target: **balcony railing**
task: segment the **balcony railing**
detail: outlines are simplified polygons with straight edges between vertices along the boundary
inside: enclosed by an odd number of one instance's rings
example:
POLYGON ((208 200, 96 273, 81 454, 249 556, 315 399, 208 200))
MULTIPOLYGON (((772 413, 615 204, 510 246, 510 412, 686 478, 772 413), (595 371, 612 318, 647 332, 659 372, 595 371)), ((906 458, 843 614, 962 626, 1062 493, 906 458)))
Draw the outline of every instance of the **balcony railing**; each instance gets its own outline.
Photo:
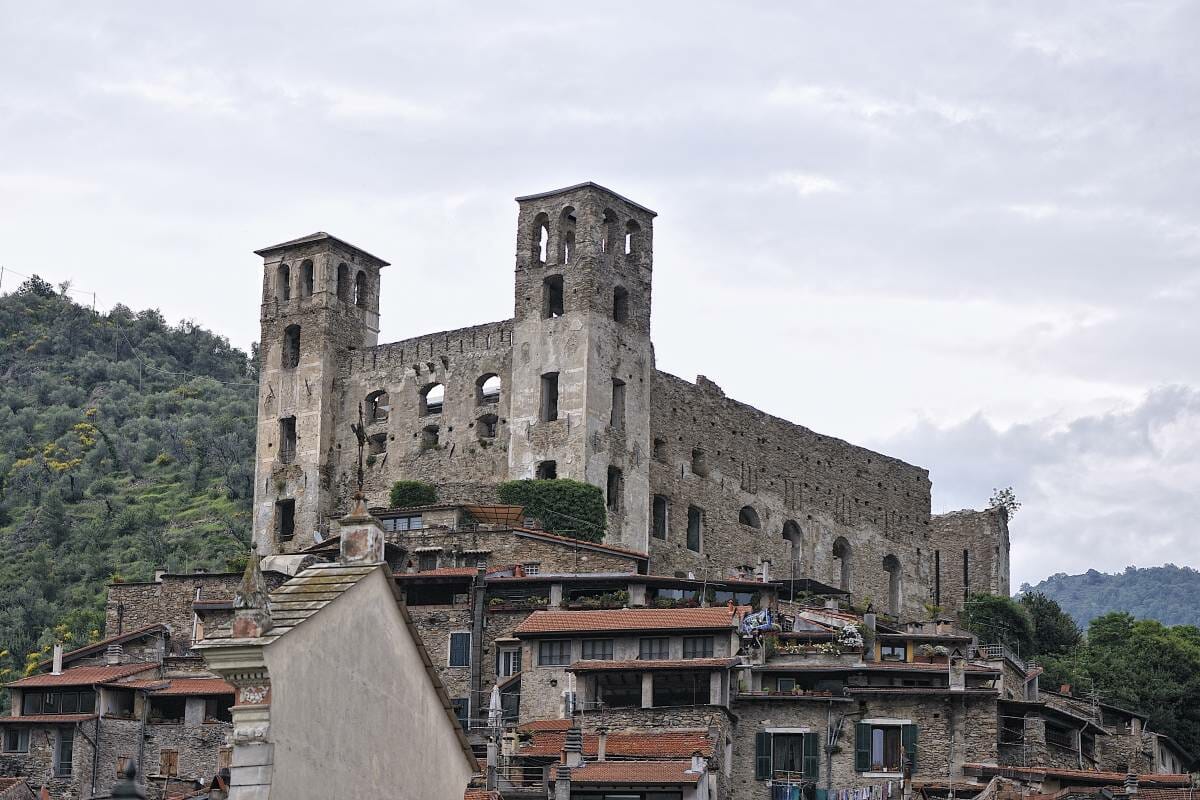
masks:
POLYGON ((999 643, 997 644, 977 645, 974 649, 974 653, 975 657, 986 660, 999 660, 1006 659, 1015 665, 1024 672, 1028 671, 1030 666, 1025 660, 1021 658, 1004 644, 999 643))

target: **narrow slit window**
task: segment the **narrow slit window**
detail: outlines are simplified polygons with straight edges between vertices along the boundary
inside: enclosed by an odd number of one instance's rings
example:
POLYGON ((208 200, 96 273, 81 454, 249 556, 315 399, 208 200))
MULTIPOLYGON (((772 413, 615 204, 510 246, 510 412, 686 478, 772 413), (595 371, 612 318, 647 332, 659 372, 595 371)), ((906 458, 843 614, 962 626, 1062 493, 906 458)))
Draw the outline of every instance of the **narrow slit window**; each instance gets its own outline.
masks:
POLYGON ((629 302, 628 291, 623 287, 616 287, 614 291, 612 316, 616 322, 622 323, 628 320, 629 312, 629 302))
POLYGON ((283 463, 291 463, 294 459, 296 454, 297 438, 296 420, 294 416, 279 419, 279 447, 278 458, 283 463))
POLYGON ((612 386, 612 396, 610 416, 610 425, 614 430, 619 431, 624 430, 625 424, 625 416, 626 384, 622 381, 618 379, 613 379, 612 386))
POLYGON ((289 301, 291 297, 291 282, 290 267, 285 264, 281 264, 277 271, 276 282, 276 291, 277 299, 281 302, 289 301))
POLYGON ((553 372, 541 375, 541 393, 540 418, 542 422, 554 421, 559 418, 559 373, 553 372))
POLYGON ((607 502, 607 506, 610 511, 618 511, 621 507, 621 498, 623 491, 623 474, 621 469, 614 466, 608 467, 606 492, 607 502))
POLYGON ((686 548, 695 552, 701 552, 702 540, 703 511, 699 508, 691 506, 688 509, 687 531, 686 548))
POLYGON ((299 325, 290 325, 285 329, 282 346, 281 359, 281 366, 286 369, 296 368, 298 365, 300 354, 300 337, 301 329, 299 325))
POLYGON ((295 499, 277 501, 276 506, 276 532, 278 541, 290 541, 295 535, 295 499))
POLYGON ((652 518, 652 535, 656 538, 662 540, 667 539, 669 507, 669 501, 667 497, 661 495, 657 495, 653 497, 652 518))
POLYGON ((304 260, 301 266, 301 296, 305 297, 309 297, 314 294, 315 282, 315 269, 312 260, 304 260))

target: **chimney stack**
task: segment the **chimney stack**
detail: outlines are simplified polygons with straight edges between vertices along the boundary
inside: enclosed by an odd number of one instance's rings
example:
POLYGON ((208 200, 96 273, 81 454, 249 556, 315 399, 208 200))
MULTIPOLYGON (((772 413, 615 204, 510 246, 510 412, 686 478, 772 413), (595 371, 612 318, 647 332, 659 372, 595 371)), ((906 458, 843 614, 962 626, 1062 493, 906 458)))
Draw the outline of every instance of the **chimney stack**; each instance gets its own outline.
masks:
POLYGON ((1132 797, 1136 796, 1138 793, 1138 775, 1133 772, 1129 772, 1125 778, 1125 792, 1127 796, 1132 797))
POLYGON ((234 613, 232 628, 232 638, 256 638, 262 636, 274 626, 270 611, 270 602, 264 577, 259 566, 259 558, 251 553, 241 584, 235 594, 233 603, 234 613))
POLYGON ((119 644, 115 643, 107 646, 105 653, 105 663, 110 666, 120 665, 124 661, 123 647, 119 644))
POLYGON ((597 760, 602 762, 606 760, 606 750, 608 727, 602 726, 597 729, 598 742, 597 743, 597 760))
POLYGON ((346 516, 338 520, 340 531, 340 549, 339 560, 342 564, 355 565, 377 564, 384 562, 384 539, 383 530, 378 520, 369 513, 362 495, 358 494, 355 499, 353 510, 346 516))
POLYGON ((63 648, 60 643, 56 643, 53 648, 53 659, 52 674, 59 675, 63 673, 63 648))
POLYGON ((690 772, 701 774, 706 770, 706 761, 699 750, 692 752, 690 772))
POLYGON ((834 611, 839 610, 839 604, 837 599, 831 597, 825 599, 824 607, 826 610, 830 610, 834 611))
POLYGON ((570 800, 571 796, 571 768, 565 764, 561 764, 556 767, 556 778, 554 784, 554 800, 570 800))
POLYGON ((572 726, 567 732, 562 753, 565 766, 572 768, 580 766, 583 762, 583 738, 577 716, 573 721, 572 726))
POLYGON ((868 612, 863 614, 864 630, 863 634, 864 646, 864 661, 874 661, 876 653, 877 623, 877 615, 873 612, 868 612))

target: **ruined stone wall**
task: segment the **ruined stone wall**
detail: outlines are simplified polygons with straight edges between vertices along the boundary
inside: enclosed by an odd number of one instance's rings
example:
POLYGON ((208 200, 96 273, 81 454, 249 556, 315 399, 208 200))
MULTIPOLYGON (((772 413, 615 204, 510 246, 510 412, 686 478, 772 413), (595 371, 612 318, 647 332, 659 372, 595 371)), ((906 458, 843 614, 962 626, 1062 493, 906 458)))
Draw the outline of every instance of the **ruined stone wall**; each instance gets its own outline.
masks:
POLYGON ((542 573, 607 572, 637 572, 637 556, 605 550, 591 549, 570 539, 542 539, 535 536, 525 536, 508 529, 481 529, 456 531, 442 528, 428 528, 397 535, 398 539, 409 552, 422 547, 440 547, 444 550, 439 560, 439 566, 474 566, 481 556, 468 554, 459 559, 453 558, 456 551, 489 550, 484 558, 489 568, 534 562, 540 564, 542 573))
POLYGON ((844 714, 857 714, 845 718, 838 744, 840 750, 832 756, 832 774, 823 758, 820 767, 819 786, 837 789, 867 786, 886 782, 890 778, 868 777, 854 770, 854 724, 857 719, 886 719, 909 720, 918 726, 916 780, 962 778, 961 764, 969 762, 994 763, 997 756, 996 702, 994 697, 971 695, 931 695, 925 696, 872 697, 858 704, 826 703, 785 699, 739 703, 734 710, 738 720, 734 736, 733 768, 731 777, 733 798, 751 798, 766 797, 765 782, 755 779, 755 733, 770 728, 808 728, 820 736, 821 746, 825 747, 828 721, 844 714))
POLYGON ((653 571, 668 574, 679 571, 728 576, 740 566, 756 567, 761 559, 770 559, 775 577, 806 576, 837 586, 841 583, 841 563, 834 558, 834 541, 844 537, 850 548, 850 588, 855 599, 871 598, 878 610, 887 610, 890 583, 882 561, 894 555, 901 565, 902 607, 907 614, 924 616, 923 604, 929 599, 928 575, 922 563, 929 551, 930 483, 926 470, 818 433, 727 398, 715 384, 701 377, 696 385, 662 372, 655 372, 651 427, 655 445, 651 468, 652 493, 669 499, 667 539, 650 538, 653 571), (703 509, 702 555, 685 547, 689 505, 703 509), (751 506, 761 520, 759 529, 738 522, 742 507, 751 506), (707 476, 693 471, 693 450, 703 452, 707 476), (785 540, 785 525, 795 533, 785 540))
POLYGON ((325 455, 336 480, 337 509, 348 510, 356 479, 357 440, 349 425, 357 421, 360 403, 364 408, 367 435, 373 439, 367 447, 364 490, 370 505, 388 506, 388 490, 396 480, 420 480, 436 485, 441 502, 478 502, 490 500, 496 484, 508 479, 509 403, 511 388, 512 321, 503 321, 414 338, 344 354, 339 363, 339 378, 335 385, 337 415, 333 430, 333 448, 325 455), (445 388, 442 411, 430 414, 421 394, 436 383, 445 388), (377 391, 386 391, 389 407, 386 419, 373 418, 367 397, 377 391), (502 381, 498 400, 483 397, 482 380, 494 374, 502 381), (495 437, 486 437, 487 427, 479 422, 486 417, 495 417, 495 437), (435 426, 438 444, 431 446, 424 429, 435 426))
POLYGON ((934 596, 940 590, 940 605, 947 610, 960 610, 965 596, 971 593, 988 593, 1007 597, 1010 593, 1009 560, 1009 534, 1006 513, 1001 509, 988 509, 983 511, 963 510, 935 516, 931 520, 928 558, 934 596), (935 566, 940 561, 940 588, 935 566))

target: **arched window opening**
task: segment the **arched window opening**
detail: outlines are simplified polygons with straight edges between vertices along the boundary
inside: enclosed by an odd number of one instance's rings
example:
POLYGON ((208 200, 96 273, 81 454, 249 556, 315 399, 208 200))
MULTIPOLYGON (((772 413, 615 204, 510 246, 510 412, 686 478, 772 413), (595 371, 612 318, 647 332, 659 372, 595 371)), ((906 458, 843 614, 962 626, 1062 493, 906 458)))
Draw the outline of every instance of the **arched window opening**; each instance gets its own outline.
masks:
POLYGON ((799 524, 792 520, 788 520, 784 524, 782 532, 782 538, 791 543, 791 558, 793 566, 793 574, 795 574, 795 569, 801 563, 802 555, 803 534, 799 524))
POLYGON ((440 414, 442 413, 445 393, 445 387, 439 383, 432 383, 423 388, 420 395, 420 406, 419 410, 421 416, 440 414))
POLYGON ((748 505, 741 508, 739 515, 739 523, 755 529, 761 529, 761 522, 757 511, 751 506, 748 505))
POLYGON ((623 323, 628 319, 629 307, 628 291, 623 287, 619 286, 614 289, 612 313, 613 319, 619 323, 623 323))
POLYGON ((350 294, 350 278, 349 269, 346 264, 342 263, 338 265, 336 277, 336 293, 339 300, 348 301, 350 294))
POLYGON ((668 445, 666 439, 657 438, 653 440, 653 458, 657 461, 665 463, 669 460, 668 445))
POLYGON ((427 450, 436 449, 439 445, 439 429, 437 425, 427 425, 422 429, 421 438, 421 450, 427 450))
POLYGON ((838 574, 838 586, 845 591, 850 591, 851 585, 852 549, 848 541, 843 537, 838 537, 833 544, 833 557, 838 574))
POLYGON ((631 255, 637 253, 640 248, 640 226, 635 220, 629 220, 626 225, 625 234, 624 249, 625 255, 631 255))
POLYGON ((610 209, 606 209, 603 213, 601 237, 601 253, 607 254, 612 252, 617 242, 618 231, 617 226, 618 223, 616 213, 610 209))
POLYGON ((480 417, 477 421, 477 435, 479 439, 492 439, 496 438, 498 429, 498 417, 494 414, 488 414, 480 417))
POLYGON ((544 265, 547 261, 547 252, 549 241, 549 219, 545 213, 540 213, 534 219, 532 235, 532 255, 535 262, 540 265, 544 265))
POLYGON ((900 562, 896 556, 890 554, 883 559, 882 566, 888 576, 888 613, 894 616, 898 616, 900 612, 901 600, 901 590, 902 572, 900 562))
POLYGON ((277 268, 276 281, 276 297, 279 302, 285 302, 291 299, 290 268, 287 264, 282 264, 277 268))
POLYGON ((281 366, 286 369, 290 369, 298 366, 300 351, 300 335, 301 329, 299 325, 294 324, 287 327, 284 332, 281 355, 281 366))
POLYGON ((615 466, 609 466, 607 473, 606 498, 608 510, 613 512, 621 510, 621 498, 623 491, 623 474, 621 469, 615 466))
POLYGON ((543 282, 543 300, 542 317, 546 319, 561 317, 564 312, 564 284, 562 275, 552 275, 545 278, 543 282))
POLYGON ((312 260, 304 260, 301 265, 301 297, 309 297, 314 294, 315 286, 315 268, 312 260))
POLYGON ((355 280, 354 302, 356 306, 362 307, 366 307, 368 301, 367 280, 367 276, 365 272, 360 270, 357 274, 355 280))
POLYGON ((378 390, 368 395, 366 399, 366 417, 368 422, 375 423, 387 422, 390 414, 390 398, 388 393, 382 390, 378 390))
POLYGON ((703 477, 707 476, 709 473, 707 462, 706 453, 701 449, 693 449, 691 457, 691 470, 693 474, 703 477))
POLYGON ((477 404, 481 405, 495 403, 499 402, 502 385, 502 379, 497 375, 493 373, 489 373, 480 377, 476 382, 477 398, 477 404))
POLYGON ((539 463, 537 467, 535 475, 538 480, 550 480, 557 479, 557 474, 556 461, 552 460, 547 460, 539 463))
POLYGON ((576 217, 574 207, 568 206, 561 212, 559 223, 559 259, 561 264, 570 264, 573 260, 575 245, 575 233, 576 217))

